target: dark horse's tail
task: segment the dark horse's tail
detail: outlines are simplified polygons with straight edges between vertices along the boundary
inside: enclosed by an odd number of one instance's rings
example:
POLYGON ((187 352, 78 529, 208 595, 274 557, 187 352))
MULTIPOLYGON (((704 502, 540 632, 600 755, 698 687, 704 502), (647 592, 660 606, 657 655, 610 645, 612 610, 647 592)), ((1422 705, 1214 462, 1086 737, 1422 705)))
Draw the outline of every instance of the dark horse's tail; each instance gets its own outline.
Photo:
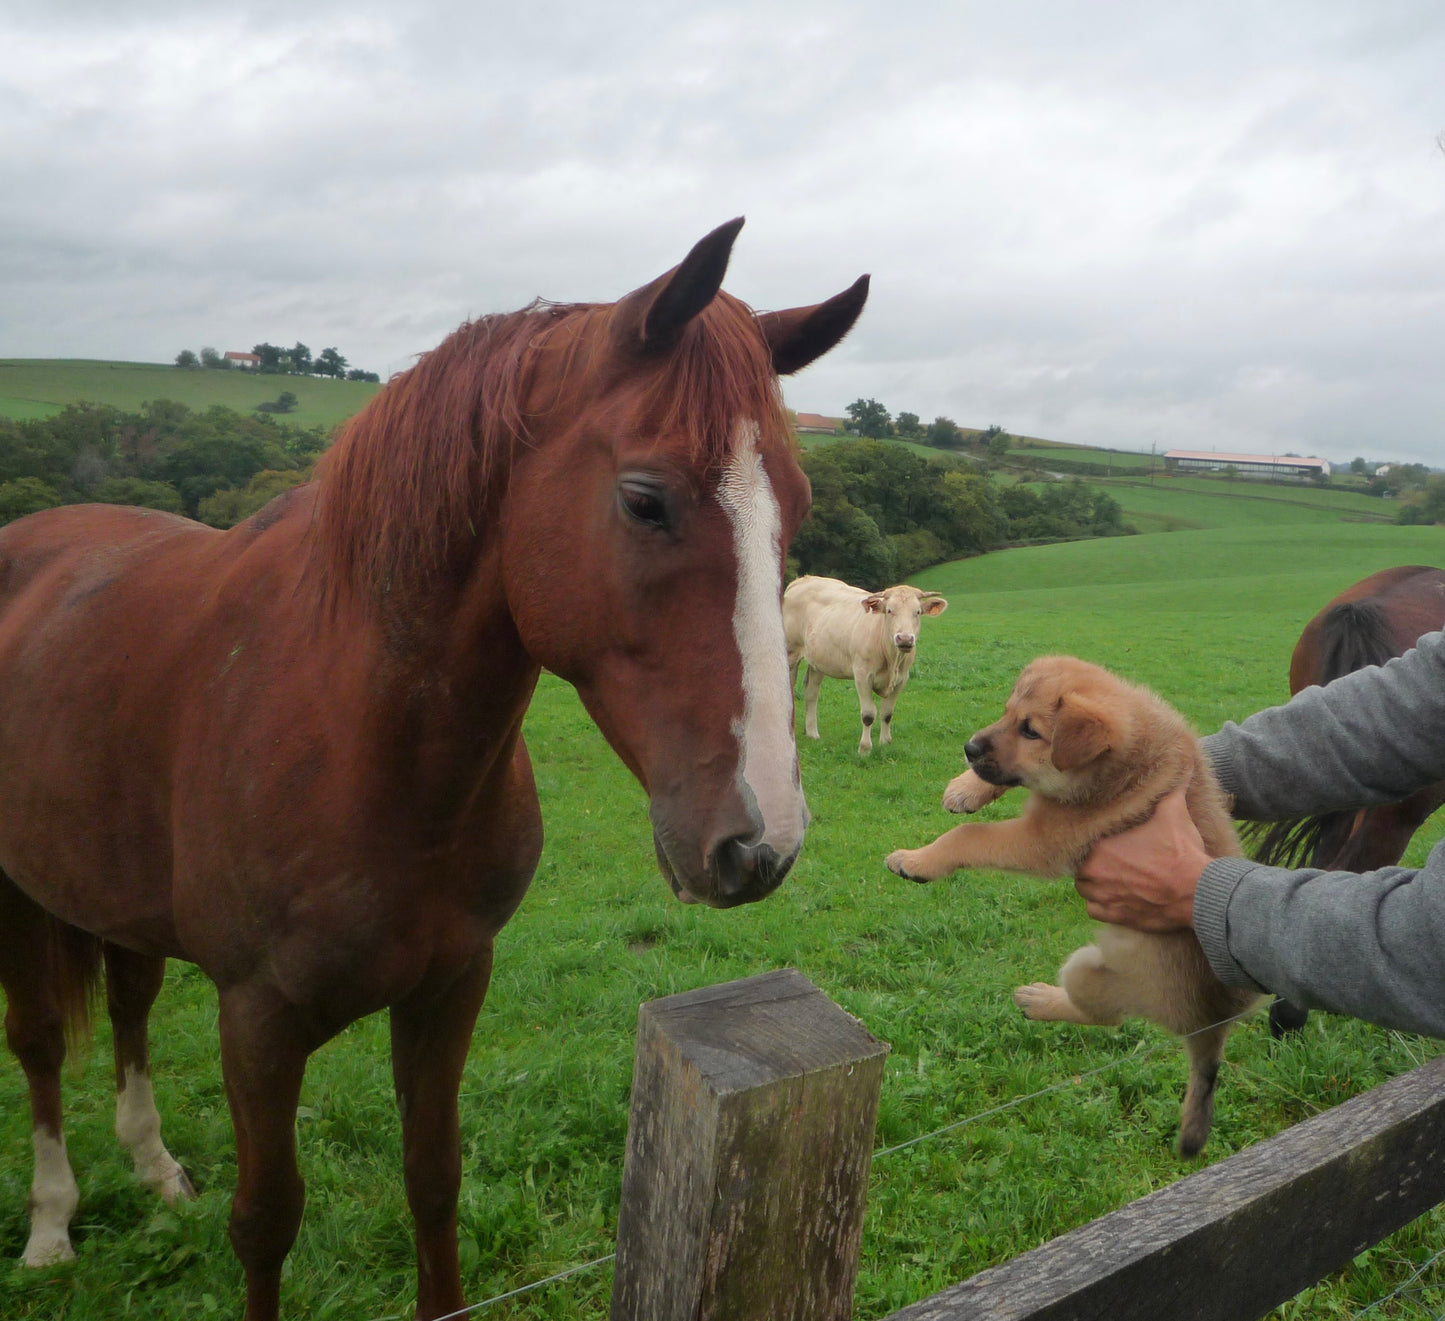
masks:
MULTIPOLYGON (((1319 635, 1319 682, 1324 685, 1342 676, 1368 666, 1383 664, 1398 654, 1384 612, 1376 602, 1367 600, 1337 604, 1324 614, 1319 635)), ((1283 867, 1328 867, 1347 841, 1356 813, 1347 811, 1245 827, 1243 834, 1258 862, 1283 867)))
POLYGON ((73 1052, 89 1040, 93 1008, 99 994, 104 942, 98 937, 52 917, 46 921, 45 971, 63 1017, 67 1048, 73 1052))

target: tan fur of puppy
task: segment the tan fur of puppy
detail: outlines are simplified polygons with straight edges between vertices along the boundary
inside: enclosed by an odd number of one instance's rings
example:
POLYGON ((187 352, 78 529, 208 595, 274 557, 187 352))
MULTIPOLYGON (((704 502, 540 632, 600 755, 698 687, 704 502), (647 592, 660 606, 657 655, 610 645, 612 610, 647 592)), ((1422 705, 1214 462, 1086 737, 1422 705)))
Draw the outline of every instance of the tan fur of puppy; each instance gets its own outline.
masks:
MULTIPOLYGON (((976 734, 965 749, 971 766, 948 785, 942 804, 952 812, 975 812, 1016 785, 1032 791, 1020 817, 1009 821, 962 824, 920 849, 894 851, 885 861, 901 877, 932 881, 961 868, 1014 870, 1048 876, 1073 876, 1096 841, 1144 821, 1163 797, 1187 782, 1187 808, 1211 856, 1240 856, 1227 804, 1196 738, 1182 717, 1149 691, 1127 683, 1099 667, 1067 656, 1036 659, 1022 673, 999 721, 976 734)), ((1017 989, 1013 997, 1029 1018, 1114 1026, 1128 1016, 1141 1016, 1183 1037, 1191 1068, 1180 1121, 1179 1152, 1188 1157, 1202 1149, 1211 1127, 1215 1081, 1232 1018, 1258 1003, 1257 994, 1224 986, 1213 974, 1193 932, 1153 935, 1102 924, 1095 943, 1076 950, 1060 970, 1058 986, 1037 982, 1017 989)))

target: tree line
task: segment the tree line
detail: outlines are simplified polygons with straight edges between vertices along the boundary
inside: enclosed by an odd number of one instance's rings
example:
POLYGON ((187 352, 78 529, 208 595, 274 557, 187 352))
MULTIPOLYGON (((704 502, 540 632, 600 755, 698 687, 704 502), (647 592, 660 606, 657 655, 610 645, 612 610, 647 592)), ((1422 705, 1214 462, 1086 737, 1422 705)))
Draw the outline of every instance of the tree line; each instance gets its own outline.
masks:
POLYGON ((894 418, 887 408, 876 400, 859 398, 845 407, 849 421, 844 424, 846 432, 860 437, 878 439, 894 437, 947 450, 970 450, 996 458, 1006 457, 1013 437, 996 423, 982 430, 962 428, 950 418, 940 415, 926 425, 916 413, 902 411, 894 418))
POLYGON ((795 572, 836 577, 877 591, 931 564, 982 553, 1009 544, 1127 534, 1137 530, 1123 522, 1121 506, 1111 496, 1076 479, 1004 486, 976 463, 955 455, 926 459, 902 447, 865 438, 816 447, 802 454, 801 463, 812 484, 812 511, 795 538, 789 554, 795 572))
POLYGON ((145 403, 137 413, 105 405, 74 403, 52 417, 22 421, 0 418, 0 524, 56 505, 91 502, 136 505, 182 514, 218 527, 230 527, 288 487, 308 479, 315 460, 331 439, 325 427, 295 428, 218 406, 196 411, 170 400, 145 403))
MULTIPOLYGON (((349 367, 348 360, 334 347, 327 347, 314 357, 309 347, 299 341, 289 349, 264 342, 253 346, 251 351, 259 360, 258 370, 263 374, 307 375, 377 383, 380 379, 377 373, 349 367)), ((189 370, 203 369, 228 370, 233 368, 233 362, 213 347, 204 345, 198 354, 188 348, 180 351, 174 360, 177 367, 189 370)))

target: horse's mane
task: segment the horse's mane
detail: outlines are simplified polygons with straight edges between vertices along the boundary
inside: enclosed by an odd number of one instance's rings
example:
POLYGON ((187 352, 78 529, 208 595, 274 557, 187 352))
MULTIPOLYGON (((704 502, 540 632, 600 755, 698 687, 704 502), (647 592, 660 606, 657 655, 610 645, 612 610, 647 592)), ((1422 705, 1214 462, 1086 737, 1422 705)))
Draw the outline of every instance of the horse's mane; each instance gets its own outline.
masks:
POLYGON ((516 446, 538 443, 550 415, 567 421, 590 402, 585 382, 604 354, 613 356, 616 389, 634 378, 648 417, 664 435, 684 434, 693 460, 712 470, 729 454, 738 418, 749 418, 776 434, 786 429, 782 400, 770 355, 751 308, 722 292, 687 325, 677 346, 656 361, 640 354, 633 365, 610 347, 612 305, 534 303, 516 312, 489 315, 464 324, 410 369, 394 378, 349 422, 317 468, 318 504, 313 548, 332 587, 345 582, 371 595, 421 583, 461 570, 493 516, 516 446), (529 397, 543 350, 563 353, 555 397, 528 414, 529 397))

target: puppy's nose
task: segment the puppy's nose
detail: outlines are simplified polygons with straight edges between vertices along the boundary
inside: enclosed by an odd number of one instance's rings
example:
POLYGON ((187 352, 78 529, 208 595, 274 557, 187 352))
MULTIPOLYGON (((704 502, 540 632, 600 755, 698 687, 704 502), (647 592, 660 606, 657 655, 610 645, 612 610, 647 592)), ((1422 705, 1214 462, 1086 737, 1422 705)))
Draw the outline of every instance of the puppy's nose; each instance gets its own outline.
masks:
POLYGON ((970 763, 975 761, 987 753, 990 745, 988 740, 977 736, 966 743, 964 750, 966 757, 970 763))

